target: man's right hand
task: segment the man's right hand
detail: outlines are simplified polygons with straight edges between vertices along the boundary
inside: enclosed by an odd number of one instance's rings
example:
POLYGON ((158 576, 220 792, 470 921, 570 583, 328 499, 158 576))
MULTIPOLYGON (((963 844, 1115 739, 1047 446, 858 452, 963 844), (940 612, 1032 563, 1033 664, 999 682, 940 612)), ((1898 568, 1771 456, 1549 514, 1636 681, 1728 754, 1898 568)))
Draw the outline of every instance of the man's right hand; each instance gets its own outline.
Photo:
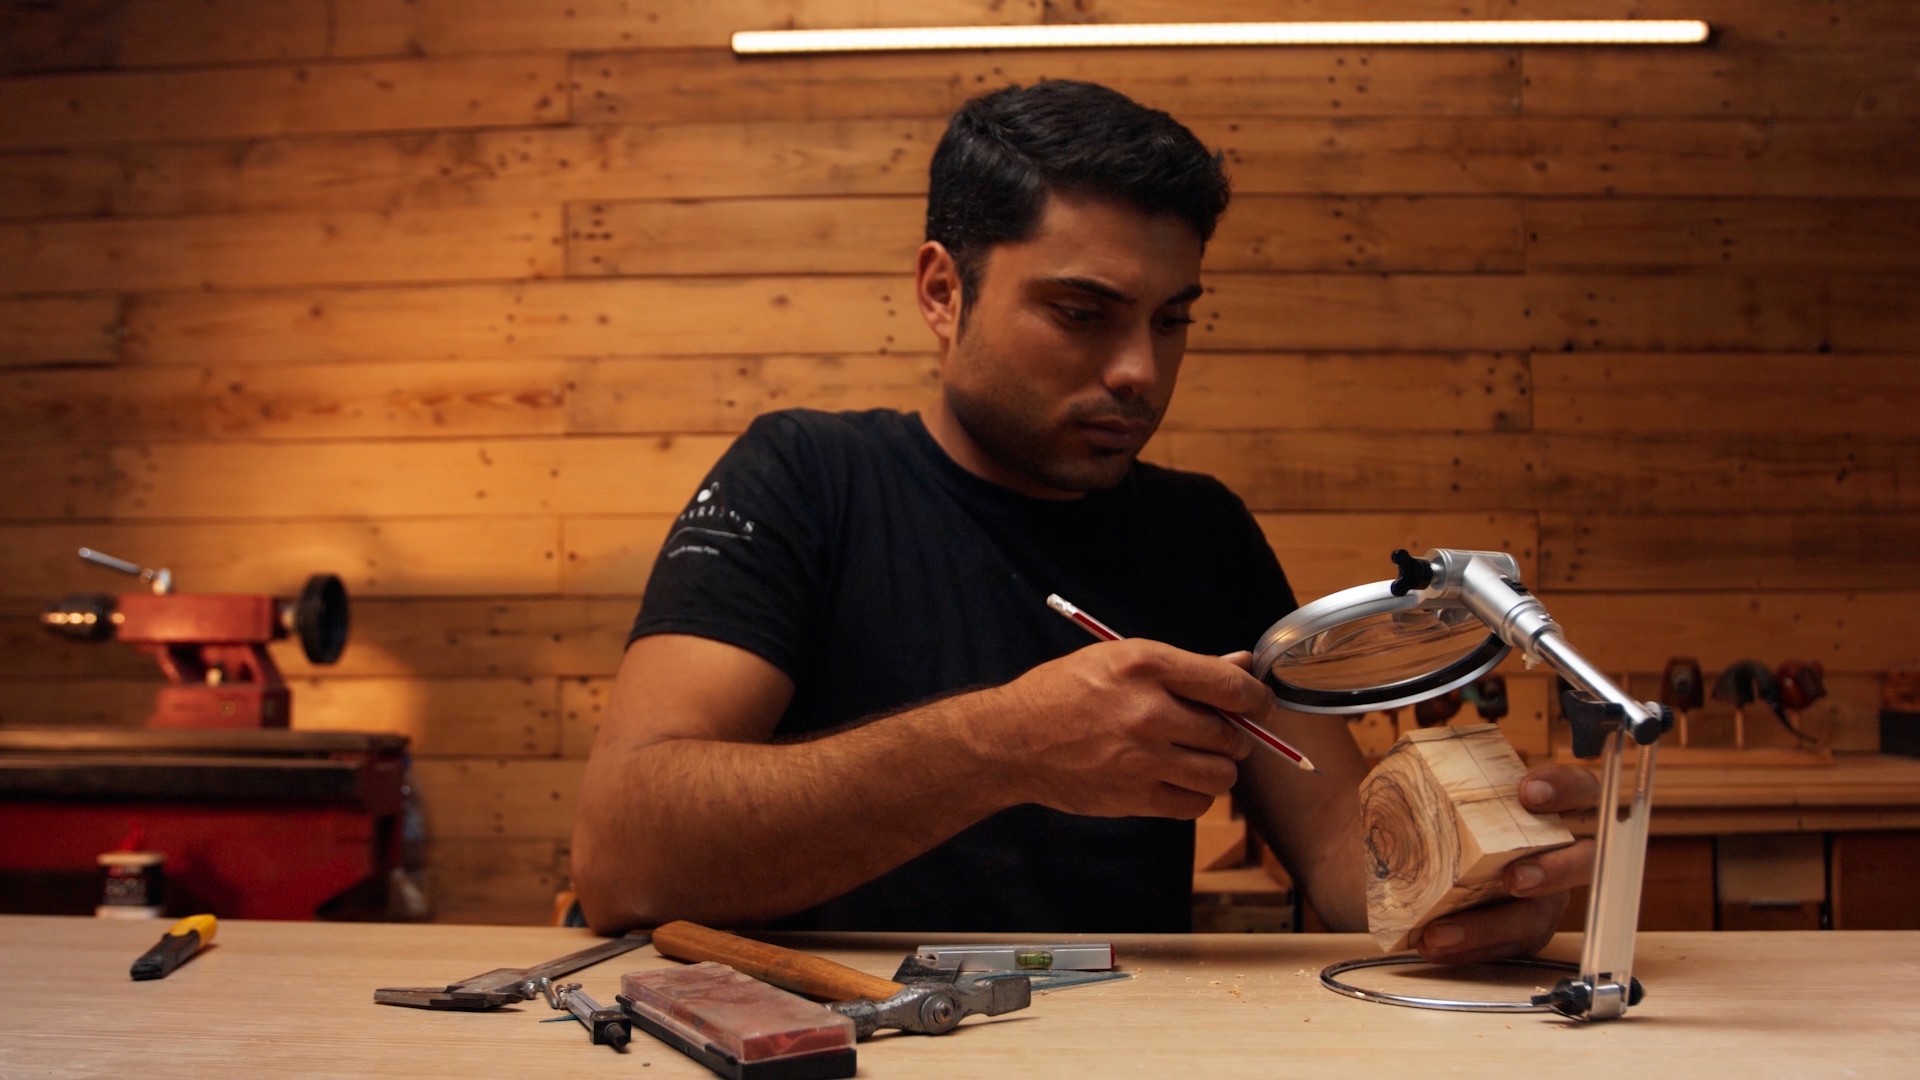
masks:
POLYGON ((1257 679, 1229 660, 1192 653, 1150 640, 1132 639, 1095 644, 1034 668, 1008 684, 982 694, 996 706, 977 734, 980 753, 1002 759, 1016 785, 1031 789, 1031 801, 1063 811, 1086 815, 1197 818, 1239 779, 1239 763, 1255 749, 1253 739, 1207 706, 1214 706, 1262 722, 1275 705, 1269 692, 1257 679))

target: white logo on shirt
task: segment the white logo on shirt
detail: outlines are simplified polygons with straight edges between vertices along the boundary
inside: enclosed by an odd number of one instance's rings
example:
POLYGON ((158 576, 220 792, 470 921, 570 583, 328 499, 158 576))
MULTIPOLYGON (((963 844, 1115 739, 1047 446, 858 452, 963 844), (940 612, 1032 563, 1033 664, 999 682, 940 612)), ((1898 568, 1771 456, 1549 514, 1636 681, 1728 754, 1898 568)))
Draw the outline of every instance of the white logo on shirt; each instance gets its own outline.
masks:
POLYGON ((665 541, 665 558, 675 558, 683 554, 720 555, 721 551, 713 543, 731 540, 752 543, 755 523, 725 506, 720 500, 720 482, 714 481, 697 493, 688 507, 676 520, 676 526, 665 541))

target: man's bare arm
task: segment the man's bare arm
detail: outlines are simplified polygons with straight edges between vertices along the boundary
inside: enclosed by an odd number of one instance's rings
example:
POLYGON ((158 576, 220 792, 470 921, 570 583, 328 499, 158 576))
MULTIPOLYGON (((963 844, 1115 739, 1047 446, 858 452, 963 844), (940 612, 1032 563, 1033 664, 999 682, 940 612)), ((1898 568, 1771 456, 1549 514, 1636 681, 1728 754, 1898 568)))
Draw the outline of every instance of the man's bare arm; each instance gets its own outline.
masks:
POLYGON ((1342 717, 1298 713, 1272 703, 1269 711, 1253 718, 1306 754, 1321 771, 1320 775, 1305 773, 1273 754, 1259 753, 1242 763, 1242 779, 1235 792, 1252 826, 1286 867, 1309 904, 1330 931, 1364 931, 1367 925, 1358 790, 1368 768, 1342 717))
POLYGON ((1082 814, 1194 817, 1233 782, 1251 741, 1195 702, 1243 709, 1266 694, 1262 687, 1230 664, 1145 641, 1096 645, 1034 669, 1003 687, 955 696, 817 739, 790 743, 768 742, 793 693, 789 679, 769 662, 736 647, 695 637, 660 635, 640 639, 629 649, 587 767, 576 818, 572 866, 584 913, 603 932, 683 917, 726 924, 775 917, 824 901, 903 863, 999 809, 1030 802, 1082 814))

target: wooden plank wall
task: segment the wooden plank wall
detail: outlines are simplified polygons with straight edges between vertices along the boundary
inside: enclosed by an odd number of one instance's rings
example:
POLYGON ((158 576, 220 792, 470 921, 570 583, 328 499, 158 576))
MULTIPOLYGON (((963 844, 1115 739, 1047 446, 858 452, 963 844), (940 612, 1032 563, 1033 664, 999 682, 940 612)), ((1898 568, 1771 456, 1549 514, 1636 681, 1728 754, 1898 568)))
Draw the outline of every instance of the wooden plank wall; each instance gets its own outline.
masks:
MULTIPOLYGON (((770 407, 917 405, 933 390, 928 340, 907 293, 926 161, 946 115, 965 95, 1048 76, 1100 79, 1180 116, 1226 153, 1239 195, 1215 245, 1182 391, 1152 457, 1220 474, 1257 509, 1305 597, 1383 576, 1392 546, 1502 546, 1516 552, 1580 647, 1612 669, 1647 677, 1670 656, 1824 660, 1842 747, 1871 750, 1879 672, 1920 660, 1912 617, 1920 596, 1920 85, 1920 8, 1901 0, 1290 0, 1261 7, 1272 18, 1707 17, 1718 32, 1708 48, 1128 51, 734 60, 724 46, 733 29, 859 25, 1248 18, 1247 6, 1219 0, 568 0, 73 0, 0 5, 0 682, 0 723, 129 723, 144 710, 154 677, 130 650, 52 641, 30 618, 51 596, 120 584, 72 558, 80 543, 173 567, 184 589, 290 592, 316 570, 343 574, 358 606, 344 662, 314 671, 287 650, 300 726, 404 731, 414 738, 441 918, 539 921, 561 873, 579 766, 663 525, 734 432, 770 407)), ((1520 681, 1515 741, 1544 750, 1545 683, 1520 681)))

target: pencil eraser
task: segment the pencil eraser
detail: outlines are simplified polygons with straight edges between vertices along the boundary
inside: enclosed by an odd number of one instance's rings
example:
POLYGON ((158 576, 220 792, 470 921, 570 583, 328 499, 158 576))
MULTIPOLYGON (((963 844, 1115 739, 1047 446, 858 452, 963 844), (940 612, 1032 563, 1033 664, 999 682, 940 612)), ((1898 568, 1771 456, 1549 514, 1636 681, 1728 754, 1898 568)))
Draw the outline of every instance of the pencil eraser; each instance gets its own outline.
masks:
POLYGON ((855 1029, 851 1019, 812 1001, 760 981, 713 961, 675 968, 632 972, 622 977, 619 1003, 641 1028, 695 1058, 720 1075, 745 1080, 828 1080, 855 1075, 855 1029))

